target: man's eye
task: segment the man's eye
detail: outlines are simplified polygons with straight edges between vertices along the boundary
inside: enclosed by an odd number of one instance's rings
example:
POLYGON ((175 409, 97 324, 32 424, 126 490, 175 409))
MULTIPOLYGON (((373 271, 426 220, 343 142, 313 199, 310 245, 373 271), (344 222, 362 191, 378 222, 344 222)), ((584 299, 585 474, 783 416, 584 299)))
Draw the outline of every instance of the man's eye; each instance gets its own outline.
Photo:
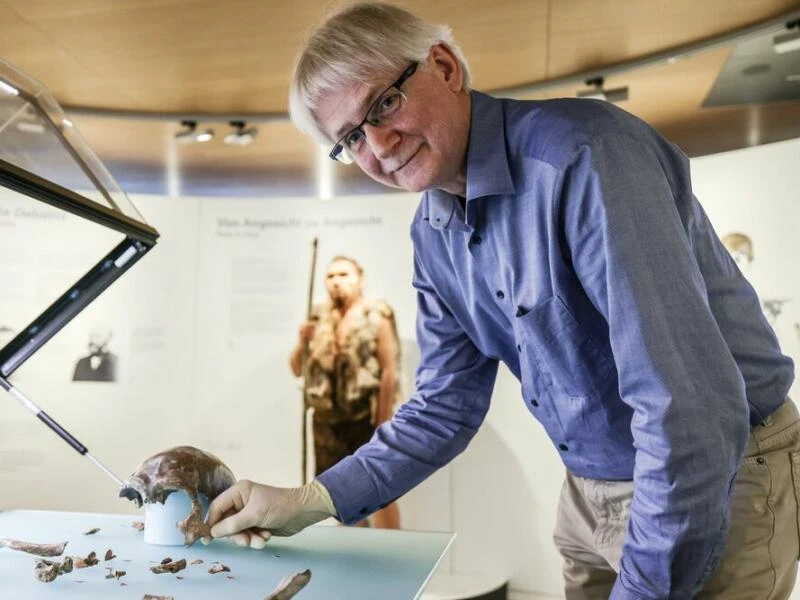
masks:
POLYGON ((344 145, 349 149, 352 149, 360 144, 363 139, 363 132, 359 129, 354 129, 345 136, 343 140, 344 145))
POLYGON ((401 93, 396 90, 391 90, 380 98, 375 107, 375 116, 379 118, 384 118, 395 110, 400 104, 401 93))

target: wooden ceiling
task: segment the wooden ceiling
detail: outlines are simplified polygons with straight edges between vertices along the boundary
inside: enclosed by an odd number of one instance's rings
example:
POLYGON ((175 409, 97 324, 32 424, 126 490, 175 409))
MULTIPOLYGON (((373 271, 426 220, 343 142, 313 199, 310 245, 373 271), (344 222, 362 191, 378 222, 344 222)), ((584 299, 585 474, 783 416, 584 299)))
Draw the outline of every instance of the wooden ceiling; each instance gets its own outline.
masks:
MULTIPOLYGON (((44 83, 62 105, 149 113, 228 114, 285 112, 292 63, 310 29, 318 22, 332 3, 324 1, 215 0, 0 0, 0 56, 44 83)), ((797 0, 440 0, 398 0, 400 4, 430 20, 450 24, 469 59, 476 89, 495 90, 587 71, 701 40, 799 9, 797 0)), ((177 120, 112 119, 82 114, 72 119, 87 141, 128 191, 156 191, 169 169, 185 182, 182 190, 201 195, 206 188, 222 195, 238 190, 233 182, 250 182, 248 195, 314 194, 318 149, 311 140, 298 134, 287 121, 260 123, 257 141, 243 148, 222 144, 228 123, 208 121, 199 126, 215 128, 218 137, 207 145, 177 146, 172 138, 179 127, 177 120)), ((650 122, 693 156, 800 136, 800 101, 719 108, 700 108, 732 49, 722 48, 668 65, 656 66, 605 79, 607 87, 628 85, 631 97, 620 105, 650 122)), ((339 194, 378 189, 353 168, 335 167, 339 194)), ((525 96, 535 98, 574 96, 579 86, 568 86, 525 96)))

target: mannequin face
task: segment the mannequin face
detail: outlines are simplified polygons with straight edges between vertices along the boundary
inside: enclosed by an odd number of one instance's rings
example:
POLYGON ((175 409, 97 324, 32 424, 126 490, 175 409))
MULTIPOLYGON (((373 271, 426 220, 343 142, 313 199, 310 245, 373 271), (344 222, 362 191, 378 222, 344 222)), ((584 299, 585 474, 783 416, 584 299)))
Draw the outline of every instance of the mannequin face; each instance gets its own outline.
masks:
POLYGON ((326 286, 332 302, 338 308, 345 308, 349 306, 361 296, 361 290, 362 280, 356 267, 349 260, 336 260, 330 264, 327 271, 326 278, 326 286))

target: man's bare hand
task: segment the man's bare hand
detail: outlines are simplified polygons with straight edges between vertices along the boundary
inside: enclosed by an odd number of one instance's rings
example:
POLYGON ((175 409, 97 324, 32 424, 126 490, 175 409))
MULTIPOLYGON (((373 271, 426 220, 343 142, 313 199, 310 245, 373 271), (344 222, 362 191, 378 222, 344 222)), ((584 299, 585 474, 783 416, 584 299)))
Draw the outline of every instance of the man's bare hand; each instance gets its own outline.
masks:
POLYGON ((316 321, 308 321, 303 323, 300 327, 298 332, 301 343, 308 344, 313 337, 315 331, 316 325, 316 321))

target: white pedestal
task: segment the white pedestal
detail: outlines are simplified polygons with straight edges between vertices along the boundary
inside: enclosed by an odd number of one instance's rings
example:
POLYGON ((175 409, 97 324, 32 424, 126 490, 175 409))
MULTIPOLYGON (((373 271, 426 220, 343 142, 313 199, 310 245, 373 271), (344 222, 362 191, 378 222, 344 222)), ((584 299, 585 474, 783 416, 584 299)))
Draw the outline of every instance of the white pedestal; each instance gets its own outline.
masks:
MULTIPOLYGON (((191 501, 188 495, 182 491, 175 491, 168 496, 164 504, 158 503, 145 503, 145 518, 144 541, 151 544, 164 545, 185 545, 185 536, 178 528, 178 523, 186 519, 191 511, 191 501)), ((209 505, 207 500, 202 494, 199 498, 202 510, 201 516, 204 520, 209 505)))

